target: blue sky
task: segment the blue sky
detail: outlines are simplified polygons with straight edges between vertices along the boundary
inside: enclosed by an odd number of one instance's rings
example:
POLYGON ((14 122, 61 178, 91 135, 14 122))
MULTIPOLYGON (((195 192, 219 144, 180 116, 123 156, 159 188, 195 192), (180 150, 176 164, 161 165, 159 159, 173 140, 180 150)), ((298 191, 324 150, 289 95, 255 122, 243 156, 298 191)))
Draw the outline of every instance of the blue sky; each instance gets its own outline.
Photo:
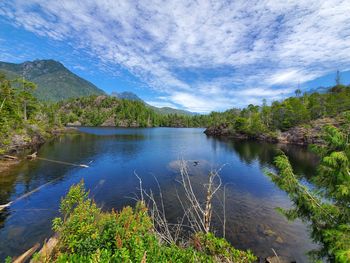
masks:
POLYGON ((145 1, 89 0, 84 1, 64 0, 5 0, 0 2, 0 61, 19 62, 37 59, 56 59, 71 70, 109 93, 113 91, 132 91, 154 106, 169 106, 197 112, 205 112, 245 106, 251 103, 258 104, 264 99, 270 102, 293 94, 298 85, 304 91, 334 84, 336 70, 340 70, 343 84, 350 84, 350 2, 341 0, 257 1, 238 0, 234 1, 186 1, 178 0, 171 1, 149 0, 145 1))

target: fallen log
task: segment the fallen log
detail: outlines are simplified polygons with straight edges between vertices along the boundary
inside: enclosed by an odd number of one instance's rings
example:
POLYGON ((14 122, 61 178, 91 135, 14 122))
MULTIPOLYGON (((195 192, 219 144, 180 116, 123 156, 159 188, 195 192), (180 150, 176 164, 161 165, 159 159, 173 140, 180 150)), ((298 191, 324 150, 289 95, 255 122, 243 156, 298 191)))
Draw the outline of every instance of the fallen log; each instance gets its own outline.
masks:
MULTIPOLYGON (((43 246, 38 253, 40 258, 40 262, 49 262, 51 256, 54 249, 58 243, 58 239, 57 235, 56 235, 52 237, 46 242, 45 242, 43 246)), ((30 263, 34 263, 33 259, 32 261, 31 259, 30 263)))

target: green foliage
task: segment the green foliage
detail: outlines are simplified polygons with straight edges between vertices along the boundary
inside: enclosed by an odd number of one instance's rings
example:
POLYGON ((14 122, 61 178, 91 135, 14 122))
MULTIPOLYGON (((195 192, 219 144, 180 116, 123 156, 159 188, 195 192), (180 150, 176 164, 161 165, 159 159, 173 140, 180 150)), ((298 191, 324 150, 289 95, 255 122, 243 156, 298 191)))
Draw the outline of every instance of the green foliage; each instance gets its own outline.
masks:
POLYGON ((315 93, 301 95, 300 91, 296 91, 296 97, 291 97, 281 101, 276 101, 272 102, 271 106, 267 106, 265 99, 262 106, 250 105, 241 110, 233 109, 221 113, 217 112, 212 112, 209 117, 207 126, 226 127, 232 127, 231 132, 234 133, 246 134, 248 137, 255 138, 261 135, 267 135, 281 131, 285 131, 293 127, 300 125, 308 125, 313 120, 320 118, 329 117, 333 118, 339 115, 346 119, 343 113, 350 110, 350 86, 339 85, 330 89, 327 93, 323 94, 315 93))
POLYGON ((207 124, 209 117, 202 115, 195 115, 193 116, 181 114, 162 114, 158 113, 153 109, 141 101, 133 100, 119 99, 114 97, 102 96, 90 96, 72 99, 58 103, 59 113, 59 118, 63 124, 71 123, 77 121, 86 126, 96 126, 107 125, 121 127, 197 127, 203 127, 207 124))
POLYGON ((29 141, 35 136, 43 137, 47 136, 48 132, 55 126, 59 126, 59 122, 55 117, 56 112, 53 105, 51 106, 43 104, 37 101, 33 95, 36 85, 23 79, 8 80, 4 75, 0 73, 0 154, 5 153, 10 148, 13 143, 14 135, 20 135, 24 142, 29 141))
POLYGON ((255 262, 256 258, 249 250, 246 252, 239 250, 235 249, 230 245, 226 239, 222 238, 217 238, 214 234, 210 233, 204 234, 206 233, 198 233, 194 235, 193 242, 197 250, 207 255, 209 255, 215 258, 215 262, 235 262, 239 263, 248 262, 255 262))
POLYGON ((279 174, 270 173, 268 174, 279 187, 287 192, 294 205, 293 209, 288 210, 278 209, 289 219, 293 220, 298 217, 303 220, 311 223, 311 234, 314 240, 318 242, 322 245, 321 249, 312 253, 315 258, 321 259, 325 257, 332 262, 350 262, 350 145, 347 139, 350 132, 348 129, 347 134, 332 126, 326 126, 324 129, 324 138, 326 145, 313 148, 320 155, 321 159, 317 175, 312 180, 316 188, 312 191, 300 182, 294 172, 286 156, 282 154, 275 159, 275 164, 279 170, 279 174))
MULTIPOLYGON (((250 251, 246 252, 235 249, 224 239, 217 238, 212 234, 197 233, 186 247, 175 244, 168 245, 161 243, 155 233, 152 221, 144 204, 139 201, 134 209, 126 207, 120 211, 102 212, 88 196, 84 189, 83 182, 72 187, 66 197, 62 200, 60 208, 63 218, 56 218, 53 222, 53 229, 58 233, 59 241, 54 253, 47 261, 52 262, 217 262, 219 258, 221 262, 253 262, 257 259, 250 251)), ((40 256, 36 256, 36 260, 40 260, 40 256)))

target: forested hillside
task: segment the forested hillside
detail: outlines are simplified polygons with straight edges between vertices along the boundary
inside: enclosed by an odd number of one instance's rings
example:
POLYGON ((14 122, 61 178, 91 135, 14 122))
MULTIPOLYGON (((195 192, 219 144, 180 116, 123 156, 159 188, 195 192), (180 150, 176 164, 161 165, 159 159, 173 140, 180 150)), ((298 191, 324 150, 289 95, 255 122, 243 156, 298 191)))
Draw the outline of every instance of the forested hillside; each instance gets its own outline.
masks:
POLYGON ((300 144, 318 143, 320 138, 317 134, 325 124, 332 124, 338 126, 343 123, 343 116, 346 111, 350 110, 350 86, 336 85, 323 94, 317 93, 309 94, 305 93, 302 95, 300 90, 295 91, 296 95, 281 101, 275 101, 269 106, 264 102, 262 106, 250 105, 241 110, 237 109, 232 109, 222 113, 214 112, 210 114, 210 127, 205 131, 208 135, 231 136, 242 138, 251 138, 275 141, 290 142, 300 144))
POLYGON ((0 62, 0 69, 9 79, 24 78, 36 84, 37 88, 33 93, 35 97, 42 101, 57 101, 74 97, 78 97, 92 95, 100 95, 105 93, 102 90, 98 88, 90 82, 78 76, 69 70, 61 63, 53 60, 37 60, 30 62, 26 62, 18 64, 4 62, 0 62))
POLYGON ((133 100, 119 99, 115 97, 101 96, 90 96, 59 102, 58 105, 60 118, 63 124, 67 125, 104 126, 129 127, 157 127, 161 126, 172 127, 204 127, 208 121, 208 116, 201 115, 191 116, 180 114, 162 114, 149 107, 141 101, 133 100))

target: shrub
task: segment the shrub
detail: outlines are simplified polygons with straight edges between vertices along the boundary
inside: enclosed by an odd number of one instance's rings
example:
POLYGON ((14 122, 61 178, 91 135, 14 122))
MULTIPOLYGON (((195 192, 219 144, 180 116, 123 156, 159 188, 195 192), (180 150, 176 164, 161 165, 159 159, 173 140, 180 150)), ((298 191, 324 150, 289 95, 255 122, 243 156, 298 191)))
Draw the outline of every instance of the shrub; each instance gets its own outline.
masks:
MULTIPOLYGON (((55 218, 53 222, 53 228, 58 234, 59 242, 50 259, 45 259, 51 262, 252 262, 257 259, 250 251, 246 252, 235 249, 224 239, 216 237, 212 234, 196 233, 185 247, 175 244, 168 245, 161 242, 157 235, 147 209, 142 202, 138 202, 134 208, 126 207, 119 211, 104 212, 88 197, 88 193, 84 189, 84 184, 82 182, 72 186, 68 194, 62 201, 60 207, 62 218, 55 218)), ((36 255, 35 260, 40 261, 40 256, 36 255)))

